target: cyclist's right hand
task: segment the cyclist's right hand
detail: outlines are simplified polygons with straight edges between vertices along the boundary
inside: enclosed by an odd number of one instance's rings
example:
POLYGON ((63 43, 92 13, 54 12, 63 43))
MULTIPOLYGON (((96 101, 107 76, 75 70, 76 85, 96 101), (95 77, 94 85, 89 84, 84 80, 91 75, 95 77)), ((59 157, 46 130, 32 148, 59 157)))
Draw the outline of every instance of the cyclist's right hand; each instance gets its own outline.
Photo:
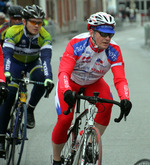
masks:
POLYGON ((47 98, 48 98, 49 95, 54 87, 54 84, 52 80, 51 79, 47 79, 44 81, 44 85, 46 89, 46 93, 44 97, 47 98))
POLYGON ((0 104, 2 104, 2 102, 6 100, 8 95, 8 89, 6 87, 6 83, 2 82, 0 82, 0 104))
POLYGON ((12 77, 10 72, 5 72, 6 83, 10 83, 12 81, 12 77))
POLYGON ((73 92, 71 90, 67 90, 64 94, 64 100, 68 105, 71 109, 74 105, 76 100, 75 99, 73 95, 73 92))

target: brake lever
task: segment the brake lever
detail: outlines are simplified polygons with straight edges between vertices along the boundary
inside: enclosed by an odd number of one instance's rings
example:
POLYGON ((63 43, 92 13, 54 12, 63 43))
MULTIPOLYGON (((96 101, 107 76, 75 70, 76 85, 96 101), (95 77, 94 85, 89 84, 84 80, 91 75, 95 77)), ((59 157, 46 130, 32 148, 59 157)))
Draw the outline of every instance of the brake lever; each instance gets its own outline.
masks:
MULTIPOLYGON (((114 119, 115 122, 119 123, 121 121, 124 116, 124 114, 122 110, 121 111, 119 117, 114 119)), ((125 120, 126 122, 126 119, 125 120)))
POLYGON ((62 113, 65 115, 67 115, 72 112, 72 107, 68 107, 68 109, 62 113))

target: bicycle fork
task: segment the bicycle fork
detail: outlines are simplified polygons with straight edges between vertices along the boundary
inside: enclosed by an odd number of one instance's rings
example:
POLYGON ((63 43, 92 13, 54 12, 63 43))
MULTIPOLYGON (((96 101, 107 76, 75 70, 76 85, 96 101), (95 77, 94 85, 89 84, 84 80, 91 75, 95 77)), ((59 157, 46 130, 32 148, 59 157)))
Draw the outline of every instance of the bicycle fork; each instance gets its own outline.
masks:
POLYGON ((80 142, 78 150, 76 153, 74 160, 73 165, 79 165, 77 164, 84 165, 85 161, 85 154, 86 150, 87 138, 87 130, 85 129, 83 134, 81 138, 81 142, 80 142), (81 157, 80 161, 81 159, 81 162, 79 162, 79 161, 79 157, 81 157))
POLYGON ((22 108, 19 108, 16 113, 16 119, 13 132, 13 138, 16 138, 17 140, 19 128, 21 121, 22 116, 21 109, 22 108))

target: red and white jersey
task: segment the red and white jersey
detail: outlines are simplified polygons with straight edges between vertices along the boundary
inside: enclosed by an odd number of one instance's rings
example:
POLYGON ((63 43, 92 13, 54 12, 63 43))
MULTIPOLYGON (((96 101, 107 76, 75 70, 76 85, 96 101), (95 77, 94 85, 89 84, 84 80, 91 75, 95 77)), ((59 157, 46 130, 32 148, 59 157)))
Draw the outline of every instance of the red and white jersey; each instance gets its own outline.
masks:
POLYGON ((4 67, 3 54, 1 46, 0 47, 0 82, 5 82, 6 81, 5 78, 4 71, 4 67))
POLYGON ((61 81, 61 85, 63 93, 67 90, 72 88, 69 85, 69 79, 71 79, 76 83, 83 86, 85 85, 89 85, 94 83, 99 79, 103 77, 108 71, 110 69, 111 69, 114 75, 114 82, 119 95, 120 99, 129 99, 128 85, 125 77, 124 68, 124 64, 120 48, 112 39, 107 49, 103 50, 99 50, 99 49, 94 47, 94 45, 91 40, 89 33, 83 33, 79 35, 70 40, 70 41, 67 46, 60 63, 59 68, 59 81, 61 81))

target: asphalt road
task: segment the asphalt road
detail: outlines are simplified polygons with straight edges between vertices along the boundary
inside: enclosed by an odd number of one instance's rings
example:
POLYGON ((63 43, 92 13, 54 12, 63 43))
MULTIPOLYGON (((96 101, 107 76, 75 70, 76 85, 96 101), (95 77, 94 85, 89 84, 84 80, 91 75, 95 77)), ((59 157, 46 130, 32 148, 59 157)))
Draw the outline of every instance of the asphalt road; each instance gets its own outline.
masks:
MULTIPOLYGON (((119 124, 114 122, 114 118, 119 116, 119 110, 115 105, 113 108, 111 120, 110 124, 102 138, 103 148, 103 165, 134 165, 134 163, 143 158, 150 158, 150 110, 149 106, 150 98, 150 88, 149 86, 150 82, 150 78, 149 74, 150 70, 150 49, 147 49, 144 45, 144 28, 139 25, 131 24, 133 25, 125 25, 124 30, 117 31, 115 37, 114 35, 114 40, 120 45, 122 52, 125 64, 126 76, 127 77, 130 91, 130 98, 133 105, 132 111, 128 117, 126 122, 122 120, 119 124)), ((53 91, 48 99, 43 98, 37 107, 35 113, 36 122, 36 126, 33 130, 28 130, 28 141, 26 142, 21 165, 51 165, 50 155, 52 155, 51 134, 57 118, 55 110, 54 94, 55 90, 53 91)), ((61 35, 56 41, 53 45, 53 52, 52 65, 54 77, 54 81, 56 85, 57 79, 58 67, 59 63, 59 59, 65 49, 66 45, 68 42, 68 35, 61 35)), ((111 71, 104 77, 110 86, 115 100, 119 100, 116 90, 113 84, 113 79, 111 71)), ((4 160, 0 159, 0 165, 5 165, 4 160)))

